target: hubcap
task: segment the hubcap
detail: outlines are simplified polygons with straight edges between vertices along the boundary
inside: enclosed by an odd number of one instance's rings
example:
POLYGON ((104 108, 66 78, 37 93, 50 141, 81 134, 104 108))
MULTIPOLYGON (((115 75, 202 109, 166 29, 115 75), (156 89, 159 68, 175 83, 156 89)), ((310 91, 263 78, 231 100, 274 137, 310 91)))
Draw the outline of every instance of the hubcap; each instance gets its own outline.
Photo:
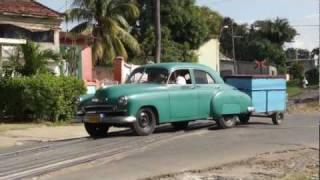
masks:
POLYGON ((148 127, 150 123, 150 119, 149 115, 145 112, 141 112, 139 116, 139 123, 142 128, 148 127))

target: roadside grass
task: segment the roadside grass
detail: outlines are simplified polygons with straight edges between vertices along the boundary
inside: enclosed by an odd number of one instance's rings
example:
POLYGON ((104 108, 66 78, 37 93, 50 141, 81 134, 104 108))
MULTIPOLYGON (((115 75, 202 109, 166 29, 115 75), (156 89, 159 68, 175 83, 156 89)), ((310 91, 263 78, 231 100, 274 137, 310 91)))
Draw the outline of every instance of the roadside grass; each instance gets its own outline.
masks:
POLYGON ((313 180, 317 178, 313 177, 312 177, 306 173, 301 173, 295 172, 297 173, 292 173, 288 174, 283 178, 279 179, 282 180, 313 180))
POLYGON ((316 101, 309 102, 298 104, 293 105, 289 107, 288 108, 288 112, 299 112, 303 113, 312 112, 320 112, 320 107, 319 102, 318 100, 314 100, 316 101))
POLYGON ((299 87, 293 86, 288 86, 287 89, 288 97, 292 97, 300 94, 303 93, 303 89, 299 87))
POLYGON ((291 97, 302 94, 305 91, 310 90, 314 90, 319 89, 319 85, 311 85, 313 86, 309 86, 305 89, 302 88, 297 86, 288 86, 287 89, 288 97, 291 97))

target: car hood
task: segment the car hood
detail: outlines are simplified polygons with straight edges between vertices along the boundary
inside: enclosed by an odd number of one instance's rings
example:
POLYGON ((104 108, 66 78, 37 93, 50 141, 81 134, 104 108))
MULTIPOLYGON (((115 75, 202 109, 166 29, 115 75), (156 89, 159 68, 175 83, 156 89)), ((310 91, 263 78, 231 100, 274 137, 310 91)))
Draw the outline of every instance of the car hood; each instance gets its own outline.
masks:
POLYGON ((121 96, 128 96, 143 93, 149 92, 153 91, 152 92, 165 89, 166 87, 165 85, 153 84, 123 84, 125 85, 114 86, 102 89, 97 90, 95 97, 100 98, 104 98, 113 99, 117 98, 116 99, 121 96))

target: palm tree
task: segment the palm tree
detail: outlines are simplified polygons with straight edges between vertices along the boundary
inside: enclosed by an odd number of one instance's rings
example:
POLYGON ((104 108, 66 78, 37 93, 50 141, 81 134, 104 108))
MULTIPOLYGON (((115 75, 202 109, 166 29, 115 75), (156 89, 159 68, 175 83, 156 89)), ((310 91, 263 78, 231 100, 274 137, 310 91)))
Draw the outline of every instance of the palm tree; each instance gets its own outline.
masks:
POLYGON ((72 8, 66 12, 67 16, 67 21, 76 21, 81 22, 71 30, 71 32, 88 34, 93 37, 93 45, 92 43, 94 65, 98 62, 106 63, 113 60, 117 56, 123 56, 126 60, 128 57, 128 53, 127 49, 130 49, 134 53, 139 53, 140 51, 139 45, 137 41, 130 33, 130 22, 134 22, 139 17, 140 13, 138 7, 130 0, 73 0, 72 8))
POLYGON ((50 60, 53 61, 60 66, 61 65, 60 63, 61 59, 60 55, 52 50, 49 49, 45 50, 41 50, 39 45, 33 42, 29 41, 25 44, 19 46, 21 47, 18 47, 18 54, 11 56, 17 60, 14 61, 19 63, 19 65, 16 65, 16 71, 20 73, 22 75, 29 76, 37 74, 42 73, 50 72, 48 65, 50 60), (23 62, 22 64, 19 58, 21 53, 23 57, 23 62))
POLYGON ((291 26, 290 25, 287 19, 283 19, 277 18, 275 20, 259 21, 254 25, 260 28, 260 31, 259 31, 263 36, 264 37, 268 38, 271 42, 278 44, 281 46, 286 42, 290 42, 297 34, 297 31, 291 26))

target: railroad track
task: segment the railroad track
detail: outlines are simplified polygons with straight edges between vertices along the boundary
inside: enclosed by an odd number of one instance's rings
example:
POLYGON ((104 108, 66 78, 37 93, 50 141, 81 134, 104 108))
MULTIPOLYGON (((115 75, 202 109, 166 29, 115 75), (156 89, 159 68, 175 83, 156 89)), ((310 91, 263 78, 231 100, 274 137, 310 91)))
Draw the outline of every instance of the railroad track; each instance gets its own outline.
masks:
MULTIPOLYGON (((13 152, 5 153, 0 154, 0 180, 15 179, 30 178, 69 167, 97 160, 117 157, 120 155, 125 155, 129 153, 138 151, 145 147, 174 138, 192 134, 192 132, 171 132, 157 133, 150 136, 143 137, 131 136, 130 133, 125 131, 111 136, 110 138, 95 139, 87 138, 83 138, 74 140, 51 143, 13 152)), ((195 129, 209 126, 211 124, 205 123, 193 125, 195 129)))

